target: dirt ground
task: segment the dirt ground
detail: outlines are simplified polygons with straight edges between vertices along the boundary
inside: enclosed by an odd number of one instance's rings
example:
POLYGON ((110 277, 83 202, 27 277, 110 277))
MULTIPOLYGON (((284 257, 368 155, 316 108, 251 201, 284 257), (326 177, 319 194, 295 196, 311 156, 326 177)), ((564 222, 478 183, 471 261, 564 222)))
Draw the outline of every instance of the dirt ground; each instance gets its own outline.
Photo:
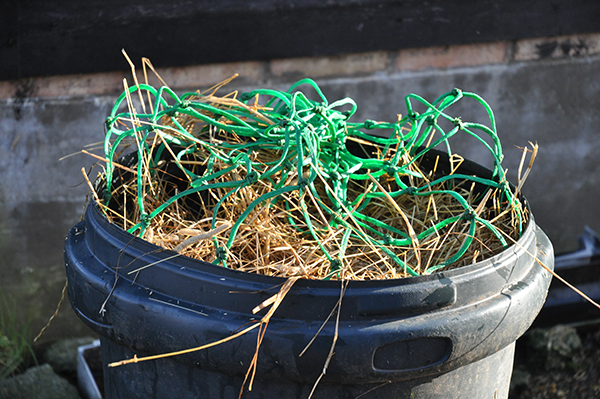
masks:
POLYGON ((517 342, 514 370, 511 385, 510 399, 547 399, 562 398, 575 399, 579 398, 586 399, 600 398, 600 321, 576 328, 561 326, 557 326, 547 329, 535 329, 531 330, 517 342))

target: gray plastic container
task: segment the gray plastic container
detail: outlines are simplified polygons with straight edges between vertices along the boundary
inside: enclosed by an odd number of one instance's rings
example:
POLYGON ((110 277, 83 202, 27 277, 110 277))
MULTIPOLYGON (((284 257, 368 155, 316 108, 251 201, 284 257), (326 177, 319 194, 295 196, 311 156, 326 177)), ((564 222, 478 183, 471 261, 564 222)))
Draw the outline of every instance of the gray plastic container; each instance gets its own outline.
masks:
POLYGON ((91 344, 85 345, 78 347, 77 356, 77 375, 79 391, 83 396, 84 399, 103 399, 102 395, 85 356, 86 351, 100 347, 100 340, 96 340, 91 344))
MULTIPOLYGON (((519 241, 499 255, 472 265, 431 275, 395 280, 369 281, 350 281, 344 295, 334 356, 313 398, 473 398, 506 399, 508 395, 515 341, 528 329, 544 303, 551 276, 537 261, 553 268, 553 246, 532 217, 519 241)), ((84 220, 71 229, 65 244, 65 256, 71 305, 82 320, 101 336, 106 398, 238 398, 244 377, 256 348, 256 330, 229 342, 201 351, 180 356, 110 368, 105 364, 129 358, 146 356, 195 347, 225 338, 254 322, 253 308, 277 292, 284 279, 235 271, 185 257, 168 258, 175 254, 132 236, 107 221, 93 202, 87 209, 84 220), (151 263, 155 265, 133 275, 126 273, 151 263), (106 300, 105 312, 98 312, 106 300)), ((245 391, 242 398, 306 398, 326 362, 336 330, 334 321, 327 322, 303 357, 298 356, 315 335, 339 299, 340 281, 298 280, 271 320, 259 353, 257 369, 252 392, 245 391)), ((459 173, 485 174, 486 169, 466 161, 459 173)))

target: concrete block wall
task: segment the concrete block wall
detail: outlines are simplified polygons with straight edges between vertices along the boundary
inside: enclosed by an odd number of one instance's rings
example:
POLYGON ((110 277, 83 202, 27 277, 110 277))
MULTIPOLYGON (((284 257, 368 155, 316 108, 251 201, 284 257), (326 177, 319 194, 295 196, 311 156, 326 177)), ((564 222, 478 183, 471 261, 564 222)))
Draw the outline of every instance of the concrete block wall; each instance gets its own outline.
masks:
MULTIPOLYGON (((177 92, 207 88, 237 72, 240 76, 229 85, 230 89, 244 90, 259 87, 286 88, 300 78, 311 77, 317 81, 330 101, 350 95, 359 104, 357 119, 395 120, 398 114, 405 114, 404 95, 415 93, 432 100, 456 87, 480 94, 494 108, 498 128, 505 150, 505 166, 514 182, 521 154, 517 147, 536 141, 541 150, 524 190, 539 225, 548 233, 558 252, 573 250, 585 224, 600 232, 600 215, 596 198, 600 197, 600 95, 600 36, 594 34, 442 47, 383 51, 337 56, 257 61, 177 68, 157 68, 162 78, 177 92)), ((79 220, 87 190, 81 170, 89 171, 96 159, 80 153, 81 148, 101 155, 99 144, 104 139, 103 122, 123 87, 123 78, 133 83, 127 62, 123 59, 123 71, 90 75, 60 76, 0 82, 0 291, 17 299, 20 318, 31 319, 32 330, 38 331, 53 313, 65 281, 62 253, 63 239, 69 228, 79 220)), ((83 335, 89 332, 66 303, 43 339, 51 340, 64 335, 83 335)), ((453 145, 456 152, 483 163, 489 162, 471 142, 461 139, 453 145)), ((482 118, 481 110, 474 110, 466 103, 456 108, 456 116, 477 121, 482 118)), ((135 61, 141 77, 141 62, 135 61)))

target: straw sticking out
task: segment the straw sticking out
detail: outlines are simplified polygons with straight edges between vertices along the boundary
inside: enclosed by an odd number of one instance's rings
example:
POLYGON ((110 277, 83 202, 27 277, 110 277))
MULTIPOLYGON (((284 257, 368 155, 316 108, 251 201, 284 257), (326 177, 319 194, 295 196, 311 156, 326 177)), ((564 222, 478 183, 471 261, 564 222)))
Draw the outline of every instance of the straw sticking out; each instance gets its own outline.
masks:
MULTIPOLYGON (((351 124, 348 120, 357 108, 350 98, 329 104, 317 85, 309 80, 300 81, 287 92, 263 89, 239 95, 235 92, 221 96, 216 94, 229 80, 206 91, 178 96, 167 87, 158 89, 135 80, 135 85, 126 89, 109 116, 105 152, 106 172, 96 199, 113 222, 165 249, 241 271, 289 278, 373 280, 417 276, 477 262, 500 252, 508 246, 503 234, 518 239, 528 218, 515 193, 510 190, 500 165, 501 147, 492 129, 451 118, 443 110, 467 94, 455 89, 431 104, 415 96, 409 97, 429 106, 427 113, 415 114, 409 106, 408 116, 393 123, 369 121, 351 124), (438 156, 432 166, 423 160, 428 152, 462 130, 474 135, 477 128, 496 139, 492 150, 496 165, 490 178, 460 174, 464 160, 454 153, 443 167, 438 156), (146 91, 152 114, 137 114, 133 102, 133 91, 146 91), (445 133, 435 120, 444 117, 455 123, 453 131, 445 133), (297 88, 305 84, 314 90, 321 101, 313 101, 297 88), (377 129, 387 133, 388 138, 372 136, 364 132, 377 129), (129 147, 134 152, 123 158, 119 156, 129 147)), ((518 193, 531 168, 531 161, 517 189, 518 193)), ((532 161, 538 149, 534 145, 532 161)))

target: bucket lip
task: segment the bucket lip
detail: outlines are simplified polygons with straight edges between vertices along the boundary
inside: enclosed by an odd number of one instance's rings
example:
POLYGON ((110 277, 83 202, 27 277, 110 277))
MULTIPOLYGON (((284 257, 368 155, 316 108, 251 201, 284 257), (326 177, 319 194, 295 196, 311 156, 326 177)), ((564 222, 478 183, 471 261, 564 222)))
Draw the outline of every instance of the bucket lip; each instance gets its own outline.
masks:
MULTIPOLYGON (((435 282, 443 278, 448 278, 452 279, 482 272, 497 263, 505 261, 507 257, 517 257, 518 248, 528 248, 535 237, 536 224, 528 202, 524 195, 519 194, 519 199, 528 216, 524 230, 518 240, 510 245, 503 251, 493 256, 475 263, 457 268, 433 273, 428 275, 411 276, 402 278, 375 280, 348 280, 349 287, 355 288, 384 288, 390 286, 409 285, 421 283, 435 282)), ((249 282, 274 286, 283 284, 287 279, 286 277, 271 276, 241 271, 217 265, 201 260, 181 255, 172 261, 179 263, 185 263, 187 267, 198 272, 211 272, 220 276, 240 281, 244 280, 249 282)), ((147 246, 151 247, 152 256, 160 260, 163 254, 171 256, 177 253, 173 251, 165 249, 132 234, 124 230, 115 224, 110 222, 101 209, 93 197, 87 207, 93 209, 94 219, 104 229, 110 228, 114 232, 123 236, 128 248, 134 244, 140 246, 147 246), (157 252, 162 254, 156 256, 157 252)), ((492 171, 486 167, 469 159, 464 159, 456 172, 488 178, 492 177, 492 171)), ((301 278, 293 285, 308 288, 332 288, 339 289, 340 280, 328 280, 301 278)), ((448 153, 439 149, 431 148, 421 158, 426 162, 431 162, 440 156, 442 161, 449 158, 448 153)), ((134 151, 123 156, 124 164, 129 166, 137 156, 137 152, 134 151)), ((100 190, 101 180, 99 177, 94 183, 96 191, 100 190)), ((168 262, 162 262, 152 267, 167 268, 168 262)), ((509 182, 511 190, 517 189, 509 182)))
MULTIPOLYGON (((422 283, 434 282, 444 278, 452 279, 478 273, 487 269, 497 263, 506 261, 506 257, 517 257, 518 248, 529 248, 531 240, 535 240, 535 231, 537 227, 533 215, 529 210, 529 205, 524 196, 521 196, 522 204, 528 211, 528 217, 525 229, 518 240, 500 253, 476 263, 449 270, 434 273, 427 275, 411 276, 402 278, 375 280, 348 280, 349 287, 356 288, 384 288, 391 286, 408 285, 422 283)), ((211 272, 221 277, 226 278, 276 286, 281 284, 288 279, 284 277, 263 275, 228 268, 183 255, 168 262, 162 262, 152 267, 164 268, 168 266, 169 262, 185 263, 185 267, 198 272, 211 272)), ((174 255, 174 251, 165 249, 125 231, 114 223, 110 222, 94 199, 88 205, 88 210, 98 227, 123 237, 122 241, 126 243, 128 247, 143 246, 154 248, 148 254, 155 257, 158 252, 167 257, 174 255)), ((326 280, 301 278, 295 283, 295 287, 314 288, 334 288, 339 290, 341 280, 326 280)))

